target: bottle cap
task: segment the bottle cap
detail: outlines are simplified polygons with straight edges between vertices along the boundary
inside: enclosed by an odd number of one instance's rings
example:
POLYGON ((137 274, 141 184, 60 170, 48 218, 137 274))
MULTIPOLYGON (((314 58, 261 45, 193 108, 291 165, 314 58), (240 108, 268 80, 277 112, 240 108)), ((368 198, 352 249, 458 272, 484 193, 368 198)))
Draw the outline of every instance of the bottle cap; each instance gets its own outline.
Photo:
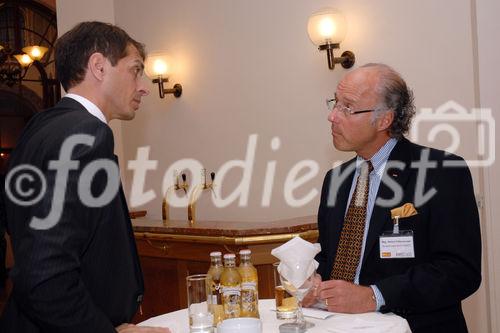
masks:
POLYGON ((244 250, 240 250, 239 253, 241 255, 249 255, 251 254, 251 250, 247 249, 242 249, 244 250))
POLYGON ((215 252, 211 252, 210 255, 212 257, 218 257, 222 256, 222 253, 219 251, 213 251, 215 252))
POLYGON ((236 255, 232 253, 227 253, 229 254, 224 254, 224 259, 235 259, 236 255))

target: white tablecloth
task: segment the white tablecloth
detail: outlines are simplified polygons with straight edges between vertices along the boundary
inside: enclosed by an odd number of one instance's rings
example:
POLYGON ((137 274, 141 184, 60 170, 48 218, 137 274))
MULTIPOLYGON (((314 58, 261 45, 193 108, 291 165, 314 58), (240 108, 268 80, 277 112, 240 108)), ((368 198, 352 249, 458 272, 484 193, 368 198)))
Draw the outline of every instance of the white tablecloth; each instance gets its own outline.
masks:
MULTIPOLYGON (((318 319, 306 317, 307 320, 314 323, 315 327, 309 329, 307 333, 318 333, 322 332, 335 333, 348 333, 352 332, 361 333, 412 333, 406 320, 394 314, 369 313, 352 315, 350 314, 336 314, 326 319, 318 319)), ((173 333, 189 333, 188 317, 186 309, 181 310, 151 318, 139 324, 141 326, 169 327, 173 333)), ((276 319, 276 315, 274 311, 274 299, 267 300, 259 300, 259 309, 260 317, 263 323, 263 333, 270 333, 279 332, 278 326, 286 321, 276 319)))

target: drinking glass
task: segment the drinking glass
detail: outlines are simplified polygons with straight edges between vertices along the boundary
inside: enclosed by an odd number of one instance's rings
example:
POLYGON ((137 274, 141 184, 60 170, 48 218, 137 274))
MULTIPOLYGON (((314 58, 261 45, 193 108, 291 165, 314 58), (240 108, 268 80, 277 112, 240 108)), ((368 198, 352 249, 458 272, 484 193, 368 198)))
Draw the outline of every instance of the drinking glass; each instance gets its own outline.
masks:
POLYGON ((277 269, 279 262, 273 264, 274 281, 275 289, 275 295, 276 315, 277 319, 296 319, 297 304, 297 300, 294 296, 289 294, 282 285, 279 273, 277 269))
POLYGON ((189 317, 189 325, 191 333, 213 333, 213 314, 209 311, 207 301, 207 288, 206 286, 207 274, 199 274, 195 275, 191 275, 186 278, 188 311, 189 317))
MULTIPOLYGON (((305 321, 302 311, 302 301, 308 292, 314 285, 314 280, 315 272, 313 271, 307 278, 301 286, 297 287, 292 284, 287 278, 280 274, 280 278, 282 285, 287 292, 294 296, 297 300, 298 305, 296 313, 296 321, 293 323, 281 324, 289 327, 293 326, 297 327, 301 329, 305 329, 313 327, 314 325, 313 323, 305 321)), ((293 268, 297 274, 301 274, 300 272, 306 271, 309 268, 310 262, 297 262, 293 268)))

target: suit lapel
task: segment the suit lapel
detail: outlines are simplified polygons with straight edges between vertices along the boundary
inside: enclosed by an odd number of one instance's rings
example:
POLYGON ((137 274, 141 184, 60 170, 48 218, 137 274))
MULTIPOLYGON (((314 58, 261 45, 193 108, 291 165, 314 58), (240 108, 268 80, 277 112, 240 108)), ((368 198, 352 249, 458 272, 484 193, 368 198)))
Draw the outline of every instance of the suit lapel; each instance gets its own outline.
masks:
POLYGON ((356 157, 341 166, 340 169, 340 173, 337 177, 342 177, 343 173, 347 172, 348 173, 344 181, 339 181, 336 177, 334 173, 332 173, 330 180, 329 198, 335 191, 337 196, 333 205, 327 206, 326 220, 328 221, 329 229, 328 236, 329 234, 332 240, 328 243, 332 246, 328 251, 333 255, 330 257, 335 257, 340 237, 341 232, 344 222, 345 214, 351 186, 355 172, 356 157))
MULTIPOLYGON (((393 189, 386 184, 391 180, 396 183, 399 188, 404 189, 409 177, 411 171, 410 167, 411 161, 411 144, 407 139, 403 138, 396 145, 390 155, 377 193, 377 201, 379 198, 386 199, 391 199, 395 196, 393 189), (404 163, 404 167, 402 170, 397 168, 391 168, 391 163, 395 162, 404 163)), ((370 223, 365 246, 362 268, 379 237, 383 233, 384 224, 391 219, 390 208, 381 206, 376 201, 374 205, 370 220, 370 223)))
MULTIPOLYGON (((136 266, 135 274, 139 284, 140 290, 141 295, 137 295, 142 300, 137 302, 142 302, 144 283, 143 279, 141 266, 136 244, 135 239, 134 233, 126 199, 122 185, 121 180, 119 190, 120 201, 121 207, 123 211, 125 223, 129 234, 130 243, 130 247, 134 258, 133 257, 135 268, 136 266)), ((119 160, 117 155, 113 153, 113 159, 119 169, 119 160)))

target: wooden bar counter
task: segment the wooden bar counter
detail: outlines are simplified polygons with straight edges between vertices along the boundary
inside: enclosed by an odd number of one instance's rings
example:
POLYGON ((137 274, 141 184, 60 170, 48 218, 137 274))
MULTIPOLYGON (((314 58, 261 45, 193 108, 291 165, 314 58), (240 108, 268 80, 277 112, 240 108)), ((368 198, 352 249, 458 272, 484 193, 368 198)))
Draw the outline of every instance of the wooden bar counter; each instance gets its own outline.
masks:
POLYGON ((274 288, 272 264, 278 260, 270 254, 272 249, 297 236, 312 242, 316 242, 318 236, 316 215, 268 222, 197 221, 192 225, 187 221, 172 221, 152 220, 145 218, 132 219, 133 226, 144 277, 145 289, 144 301, 142 307, 142 315, 138 313, 134 322, 138 322, 154 316, 181 309, 187 306, 185 277, 192 274, 207 273, 210 263, 209 252, 220 251, 224 253, 237 253, 242 249, 250 249, 252 253, 252 261, 258 270, 259 282, 259 298, 274 298, 274 288))

